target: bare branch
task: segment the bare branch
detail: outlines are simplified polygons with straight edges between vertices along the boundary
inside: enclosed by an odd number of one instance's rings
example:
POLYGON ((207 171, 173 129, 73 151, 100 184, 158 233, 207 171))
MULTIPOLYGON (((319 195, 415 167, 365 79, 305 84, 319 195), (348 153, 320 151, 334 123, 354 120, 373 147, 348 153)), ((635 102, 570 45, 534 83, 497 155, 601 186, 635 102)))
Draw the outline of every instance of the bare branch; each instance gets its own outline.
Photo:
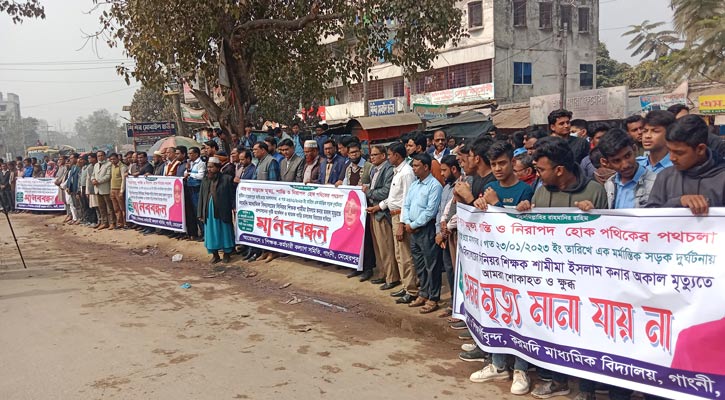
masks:
POLYGON ((314 1, 311 8, 310 13, 301 18, 291 20, 269 19, 261 19, 248 21, 236 27, 233 32, 233 36, 243 33, 268 29, 272 29, 280 31, 294 31, 303 29, 312 22, 323 21, 332 21, 337 20, 343 17, 343 13, 334 13, 322 15, 319 14, 319 5, 318 1, 314 1))

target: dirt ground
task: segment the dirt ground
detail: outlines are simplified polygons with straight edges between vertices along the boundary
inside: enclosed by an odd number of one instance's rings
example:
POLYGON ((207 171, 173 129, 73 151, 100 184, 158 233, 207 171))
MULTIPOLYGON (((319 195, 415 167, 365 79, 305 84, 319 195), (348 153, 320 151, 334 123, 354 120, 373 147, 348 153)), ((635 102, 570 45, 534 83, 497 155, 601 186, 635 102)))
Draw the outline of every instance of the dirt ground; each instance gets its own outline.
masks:
POLYGON ((213 268, 201 243, 172 240, 158 235, 143 236, 133 230, 97 231, 85 227, 65 226, 58 215, 10 215, 29 269, 23 270, 4 216, 0 222, 0 399, 311 399, 338 398, 361 399, 511 399, 519 397, 508 394, 508 384, 473 384, 467 380, 470 373, 482 367, 482 363, 465 363, 456 359, 461 342, 436 313, 422 316, 416 310, 394 304, 393 299, 373 285, 344 277, 347 272, 294 257, 250 265, 235 258, 226 268, 213 268), (171 256, 183 253, 183 262, 172 263, 171 256))

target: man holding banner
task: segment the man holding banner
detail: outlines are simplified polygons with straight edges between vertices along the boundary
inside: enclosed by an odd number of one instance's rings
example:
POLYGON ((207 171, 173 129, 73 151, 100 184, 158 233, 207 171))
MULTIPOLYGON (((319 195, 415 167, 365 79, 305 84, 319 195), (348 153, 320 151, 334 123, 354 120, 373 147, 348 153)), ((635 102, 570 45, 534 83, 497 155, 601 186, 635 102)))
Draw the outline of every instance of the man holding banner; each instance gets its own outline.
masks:
MULTIPOLYGON (((518 211, 530 211, 534 206, 538 208, 555 207, 578 207, 580 203, 589 202, 595 209, 606 209, 608 205, 605 189, 595 181, 587 180, 579 166, 575 161, 574 154, 565 140, 555 136, 550 136, 538 140, 535 146, 535 152, 536 168, 543 182, 542 186, 537 189, 532 202, 524 201, 517 206, 518 211)), ((552 381, 538 386, 532 391, 532 396, 542 399, 569 394, 568 375, 557 372, 552 372, 552 381)))

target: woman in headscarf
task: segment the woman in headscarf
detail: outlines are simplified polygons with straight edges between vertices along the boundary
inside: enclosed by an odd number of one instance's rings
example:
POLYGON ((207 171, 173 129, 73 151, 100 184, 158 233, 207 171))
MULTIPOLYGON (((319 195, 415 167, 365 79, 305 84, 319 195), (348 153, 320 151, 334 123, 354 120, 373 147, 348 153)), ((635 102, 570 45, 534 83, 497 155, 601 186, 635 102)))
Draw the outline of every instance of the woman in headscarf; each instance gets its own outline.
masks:
POLYGON ((355 191, 350 191, 344 209, 344 220, 343 225, 332 234, 330 242, 329 249, 346 253, 360 255, 365 230, 361 221, 361 209, 362 207, 360 199, 355 191))
POLYGON ((207 163, 207 174, 202 181, 197 212, 197 218, 205 225, 205 235, 204 242, 209 254, 214 254, 210 263, 217 263, 221 261, 219 250, 223 251, 223 262, 228 263, 235 246, 233 222, 233 213, 235 189, 232 176, 220 174, 221 162, 217 157, 210 157, 207 163))

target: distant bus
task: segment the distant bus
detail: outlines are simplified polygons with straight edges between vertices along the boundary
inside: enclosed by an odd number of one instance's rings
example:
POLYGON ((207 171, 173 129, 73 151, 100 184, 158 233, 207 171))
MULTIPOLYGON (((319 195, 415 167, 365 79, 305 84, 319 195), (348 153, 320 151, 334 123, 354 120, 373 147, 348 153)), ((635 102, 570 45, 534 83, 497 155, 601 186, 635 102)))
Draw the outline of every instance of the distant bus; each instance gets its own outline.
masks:
POLYGON ((31 158, 35 157, 36 159, 41 160, 46 156, 52 159, 56 158, 61 155, 68 155, 76 152, 76 149, 70 146, 62 145, 58 147, 44 146, 34 146, 26 148, 26 157, 31 158))

